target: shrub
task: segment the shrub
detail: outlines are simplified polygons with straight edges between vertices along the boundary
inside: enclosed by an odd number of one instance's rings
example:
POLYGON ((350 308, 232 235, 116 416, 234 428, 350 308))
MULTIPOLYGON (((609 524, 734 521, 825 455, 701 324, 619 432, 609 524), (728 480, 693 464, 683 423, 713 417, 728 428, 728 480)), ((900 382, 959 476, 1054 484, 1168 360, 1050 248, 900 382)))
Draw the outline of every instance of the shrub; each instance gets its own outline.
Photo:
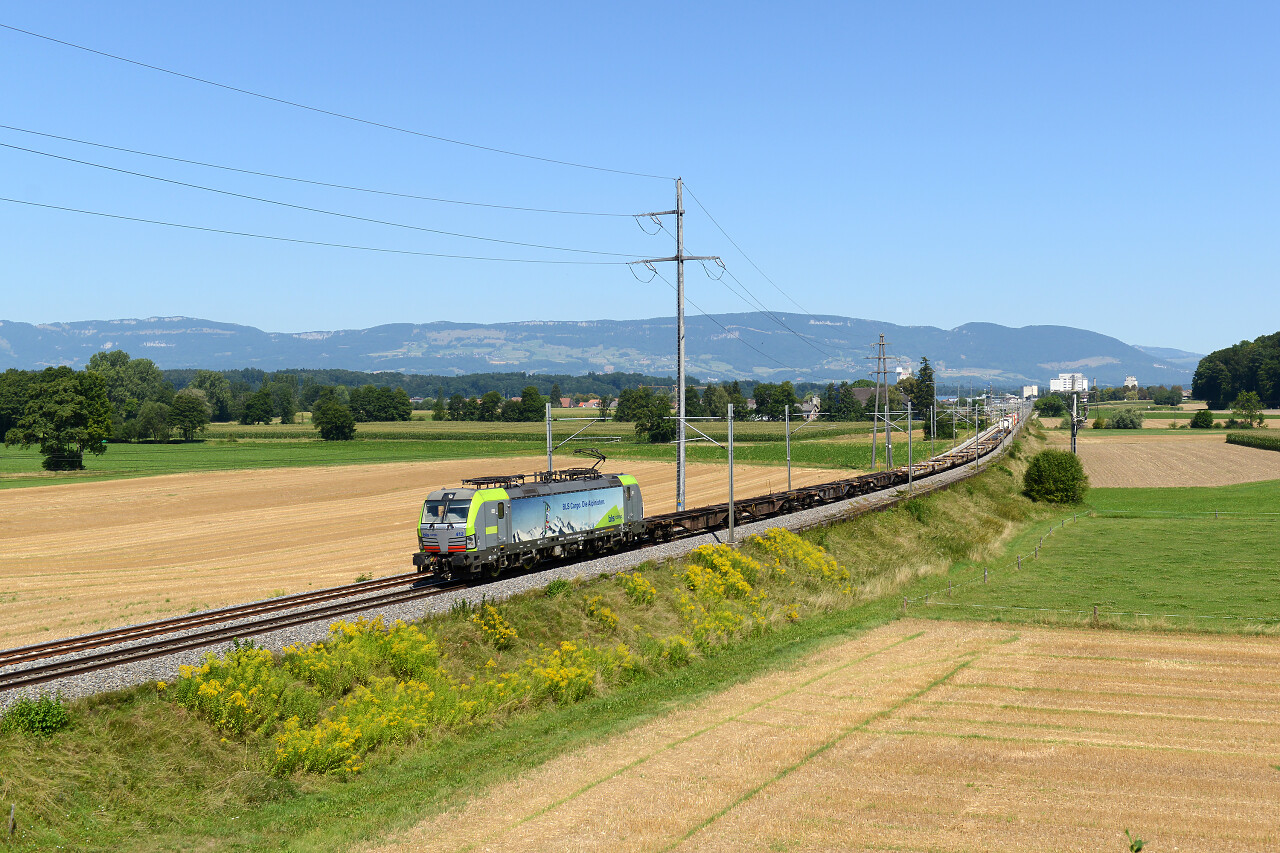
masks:
POLYGON ((1073 454, 1066 451, 1048 449, 1042 451, 1031 459, 1024 477, 1024 492, 1031 500, 1058 503, 1078 503, 1082 501, 1088 488, 1088 479, 1078 458, 1073 454))
POLYGON ((1107 428, 1108 424, 1107 420, 1103 417, 1099 417, 1095 419, 1092 425, 1092 429, 1103 429, 1107 428))
POLYGON ((68 726, 71 721, 70 713, 63 704, 61 696, 55 697, 42 696, 34 700, 27 698, 20 699, 11 706, 0 719, 0 732, 18 732, 48 736, 68 726))
POLYGON ((1190 422, 1190 428, 1207 429, 1214 427, 1214 420, 1212 411, 1208 409, 1197 410, 1190 422))
POLYGON ((1142 427, 1143 423, 1143 417, 1141 413, 1130 409, 1121 411, 1107 421, 1108 428, 1115 429, 1138 429, 1142 427))

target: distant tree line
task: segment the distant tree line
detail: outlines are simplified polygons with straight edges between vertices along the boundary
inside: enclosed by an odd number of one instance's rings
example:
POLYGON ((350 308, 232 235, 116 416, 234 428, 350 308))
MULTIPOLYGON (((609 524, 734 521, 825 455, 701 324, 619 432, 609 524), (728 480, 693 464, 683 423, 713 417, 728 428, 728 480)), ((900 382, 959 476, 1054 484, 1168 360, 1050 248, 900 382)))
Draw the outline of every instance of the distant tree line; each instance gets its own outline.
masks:
POLYGON ((1280 406, 1280 332, 1258 337, 1253 341, 1243 341, 1230 347, 1212 352, 1200 361, 1193 378, 1192 391, 1194 397, 1207 402, 1211 408, 1222 409, 1245 393, 1255 394, 1263 407, 1280 406))
POLYGON ((176 392, 150 359, 133 359, 124 351, 95 352, 85 369, 79 372, 65 366, 36 371, 6 370, 0 377, 0 432, 7 446, 39 447, 46 470, 77 470, 83 468, 84 453, 101 454, 109 441, 169 440, 176 432, 189 441, 209 425, 212 409, 207 394, 194 386, 176 392))

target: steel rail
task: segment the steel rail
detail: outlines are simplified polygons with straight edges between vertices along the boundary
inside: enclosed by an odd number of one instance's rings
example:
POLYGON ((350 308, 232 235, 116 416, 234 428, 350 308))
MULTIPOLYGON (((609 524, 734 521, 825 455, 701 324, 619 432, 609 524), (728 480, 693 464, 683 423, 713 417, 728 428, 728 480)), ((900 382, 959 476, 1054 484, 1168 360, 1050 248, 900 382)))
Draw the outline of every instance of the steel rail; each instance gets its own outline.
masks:
POLYGON ((417 572, 392 576, 285 596, 193 614, 185 615, 131 626, 14 648, 0 651, 0 667, 9 666, 145 638, 307 605, 313 603, 359 595, 388 587, 412 582, 419 577, 417 572))
POLYGON ((184 637, 159 639, 139 646, 101 651, 68 661, 55 661, 30 667, 7 674, 0 674, 0 691, 10 690, 185 651, 201 648, 223 640, 243 638, 390 604, 437 596, 467 588, 466 583, 452 586, 435 585, 334 604, 248 623, 211 628, 184 637))

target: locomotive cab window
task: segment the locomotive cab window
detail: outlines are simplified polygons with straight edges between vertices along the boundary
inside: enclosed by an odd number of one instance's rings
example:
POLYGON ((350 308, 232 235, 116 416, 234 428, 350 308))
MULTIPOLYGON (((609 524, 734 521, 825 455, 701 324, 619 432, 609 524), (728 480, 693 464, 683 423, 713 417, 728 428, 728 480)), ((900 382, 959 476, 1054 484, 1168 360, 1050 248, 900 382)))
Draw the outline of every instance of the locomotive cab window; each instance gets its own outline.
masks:
POLYGON ((505 505, 502 503, 498 503, 497 508, 497 517, 502 520, 505 516, 505 505))
POLYGON ((422 519, 422 523, 466 523, 471 500, 443 499, 445 500, 430 500, 425 503, 422 519))

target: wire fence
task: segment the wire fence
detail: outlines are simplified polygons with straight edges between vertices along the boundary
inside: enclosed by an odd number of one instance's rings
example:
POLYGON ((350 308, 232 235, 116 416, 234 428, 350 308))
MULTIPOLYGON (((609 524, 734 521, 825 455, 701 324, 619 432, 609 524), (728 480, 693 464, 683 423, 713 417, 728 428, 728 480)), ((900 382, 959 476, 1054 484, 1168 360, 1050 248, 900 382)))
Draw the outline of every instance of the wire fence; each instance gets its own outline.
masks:
MULTIPOLYGON (((1127 510, 1091 510, 1083 513, 1077 512, 1057 522, 1042 536, 1030 554, 1016 554, 1013 559, 998 565, 981 564, 973 567, 975 577, 960 581, 948 577, 946 587, 940 586, 913 597, 903 595, 902 606, 905 615, 912 604, 934 607, 968 608, 977 610, 1006 611, 1091 617, 1093 622, 1119 617, 1158 619, 1219 620, 1255 623, 1265 625, 1280 624, 1280 616, 1243 616, 1235 614, 1208 614, 1166 613, 1102 609, 1097 603, 1088 608, 1059 608, 1004 604, 988 604, 947 601, 959 590, 989 584, 992 573, 1012 570, 1021 571, 1024 565, 1038 560, 1048 538, 1068 524, 1078 522, 1081 518, 1102 517, 1116 517, 1116 513, 1127 514, 1127 510), (981 577, 975 573, 981 568, 981 577)), ((1152 513, 1154 518, 1264 518, 1270 520, 1276 518, 1280 513, 1263 512, 1253 513, 1234 511, 1189 511, 1180 515, 1175 511, 1138 510, 1133 512, 1133 517, 1142 517, 1139 513, 1152 513)), ((1078 590, 1074 595, 1087 600, 1097 597, 1078 590)))

